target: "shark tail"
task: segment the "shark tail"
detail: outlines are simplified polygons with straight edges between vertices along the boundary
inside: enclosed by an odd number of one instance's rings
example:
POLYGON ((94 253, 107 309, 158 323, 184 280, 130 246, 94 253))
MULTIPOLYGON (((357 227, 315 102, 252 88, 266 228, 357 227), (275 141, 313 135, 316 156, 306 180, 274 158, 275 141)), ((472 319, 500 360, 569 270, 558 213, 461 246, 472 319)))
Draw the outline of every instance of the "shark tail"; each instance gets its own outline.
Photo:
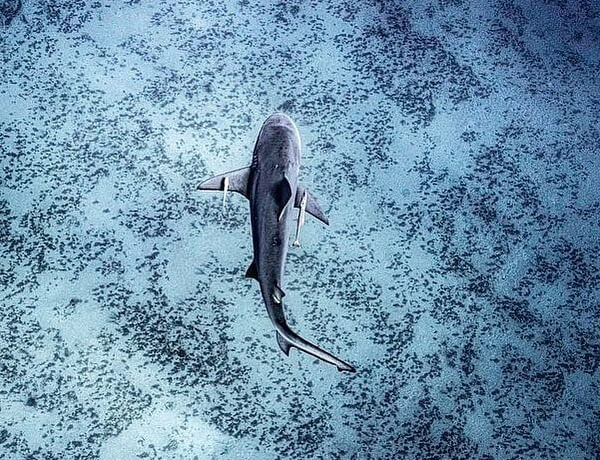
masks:
POLYGON ((338 358, 326 351, 306 340, 293 331, 287 324, 283 323, 284 324, 278 324, 276 328, 277 342, 282 351, 288 356, 291 347, 294 347, 325 362, 335 365, 339 371, 344 371, 353 373, 357 370, 351 365, 338 358))

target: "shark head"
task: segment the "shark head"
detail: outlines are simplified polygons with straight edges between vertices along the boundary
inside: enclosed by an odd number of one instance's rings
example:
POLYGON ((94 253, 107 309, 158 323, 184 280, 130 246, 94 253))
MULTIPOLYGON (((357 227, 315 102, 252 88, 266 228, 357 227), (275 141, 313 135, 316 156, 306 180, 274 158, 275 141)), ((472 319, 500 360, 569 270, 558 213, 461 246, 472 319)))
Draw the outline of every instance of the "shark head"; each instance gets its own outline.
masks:
POLYGON ((296 125, 291 118, 287 115, 283 113, 274 113, 267 118, 263 124, 263 126, 272 125, 279 125, 286 126, 292 129, 297 131, 296 125))
MULTIPOLYGON (((298 129, 292 119, 284 113, 275 113, 267 118, 263 125, 259 134, 257 147, 264 146, 270 151, 264 153, 270 156, 286 155, 279 159, 286 163, 289 161, 299 165, 301 158, 301 141, 298 129)), ((258 151, 259 156, 263 152, 258 151)))

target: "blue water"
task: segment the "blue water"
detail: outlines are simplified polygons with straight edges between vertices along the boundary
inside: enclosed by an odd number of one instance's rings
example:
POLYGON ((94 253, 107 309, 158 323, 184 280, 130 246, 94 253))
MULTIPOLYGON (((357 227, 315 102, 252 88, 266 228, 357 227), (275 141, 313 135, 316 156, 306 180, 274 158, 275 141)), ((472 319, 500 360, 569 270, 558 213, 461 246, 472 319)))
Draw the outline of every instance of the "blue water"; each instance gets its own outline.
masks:
POLYGON ((25 1, 0 1, 0 301, 0 459, 272 459, 525 458, 592 459, 600 456, 600 155, 600 7, 593 1, 284 1, 25 1), (293 117, 304 139, 301 179, 319 199, 331 221, 329 228, 307 217, 300 248, 291 248, 286 271, 287 314, 294 329, 358 368, 351 376, 293 350, 289 359, 280 352, 255 283, 243 277, 252 253, 247 202, 240 195, 230 196, 223 215, 220 196, 193 190, 203 178, 249 164, 259 125, 276 110, 293 117))

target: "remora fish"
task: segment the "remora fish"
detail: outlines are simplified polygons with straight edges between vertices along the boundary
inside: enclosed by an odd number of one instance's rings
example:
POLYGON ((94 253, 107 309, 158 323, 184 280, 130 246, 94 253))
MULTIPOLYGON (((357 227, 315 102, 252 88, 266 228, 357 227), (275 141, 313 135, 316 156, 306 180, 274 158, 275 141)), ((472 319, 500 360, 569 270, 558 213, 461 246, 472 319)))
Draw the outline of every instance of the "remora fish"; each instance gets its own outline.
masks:
POLYGON ((216 176, 200 184, 197 190, 224 191, 224 197, 228 189, 241 194, 249 200, 254 251, 254 258, 246 273, 246 277, 252 278, 258 281, 269 316, 275 328, 278 345, 285 354, 289 356, 289 349, 293 347, 336 366, 339 371, 355 372, 354 367, 306 340, 290 329, 286 321, 282 300, 284 296, 283 285, 284 266, 288 248, 293 207, 302 207, 305 211, 328 225, 328 220, 322 211, 315 198, 298 180, 301 152, 301 144, 299 132, 293 121, 287 115, 278 113, 270 116, 264 123, 259 133, 254 150, 251 166, 216 176))

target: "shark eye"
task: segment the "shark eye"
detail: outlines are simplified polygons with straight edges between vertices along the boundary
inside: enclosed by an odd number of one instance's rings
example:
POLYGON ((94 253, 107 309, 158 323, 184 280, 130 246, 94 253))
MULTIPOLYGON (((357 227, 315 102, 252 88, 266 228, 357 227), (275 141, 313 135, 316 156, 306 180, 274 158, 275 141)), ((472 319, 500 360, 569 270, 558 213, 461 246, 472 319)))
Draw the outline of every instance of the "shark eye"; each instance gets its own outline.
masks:
POLYGON ((275 234, 273 237, 272 241, 272 245, 273 247, 277 247, 281 246, 281 240, 279 236, 279 234, 275 234))

